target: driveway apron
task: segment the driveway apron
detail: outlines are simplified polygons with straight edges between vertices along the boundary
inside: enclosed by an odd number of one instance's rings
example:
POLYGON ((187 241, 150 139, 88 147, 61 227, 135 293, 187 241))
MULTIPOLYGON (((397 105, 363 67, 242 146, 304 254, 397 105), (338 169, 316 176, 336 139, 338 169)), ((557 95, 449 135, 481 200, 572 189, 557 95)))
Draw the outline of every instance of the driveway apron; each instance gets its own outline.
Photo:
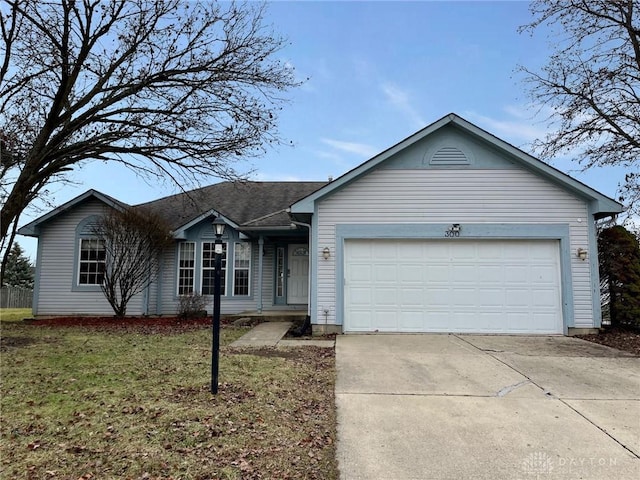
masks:
POLYGON ((443 335, 379 335, 340 335, 336 341, 338 436, 337 453, 341 479, 391 480, 420 479, 534 479, 637 480, 640 476, 640 358, 606 347, 567 337, 443 335))

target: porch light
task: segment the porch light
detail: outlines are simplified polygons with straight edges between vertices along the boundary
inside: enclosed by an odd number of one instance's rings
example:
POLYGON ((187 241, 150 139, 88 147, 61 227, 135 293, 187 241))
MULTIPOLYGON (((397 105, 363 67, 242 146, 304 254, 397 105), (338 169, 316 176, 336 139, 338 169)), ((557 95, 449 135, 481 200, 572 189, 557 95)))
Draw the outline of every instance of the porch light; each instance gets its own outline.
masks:
POLYGON ((330 249, 327 247, 325 247, 322 252, 323 257, 326 261, 327 260, 330 258, 330 249))
POLYGON ((582 248, 578 248, 577 251, 577 257, 581 260, 586 260, 588 252, 587 250, 582 248))
POLYGON ((461 225, 457 223, 453 223, 451 227, 451 231, 454 233, 459 233, 461 230, 461 225))
POLYGON ((219 217, 217 217, 213 222, 213 226, 216 238, 219 239, 222 237, 226 225, 224 221, 219 217))

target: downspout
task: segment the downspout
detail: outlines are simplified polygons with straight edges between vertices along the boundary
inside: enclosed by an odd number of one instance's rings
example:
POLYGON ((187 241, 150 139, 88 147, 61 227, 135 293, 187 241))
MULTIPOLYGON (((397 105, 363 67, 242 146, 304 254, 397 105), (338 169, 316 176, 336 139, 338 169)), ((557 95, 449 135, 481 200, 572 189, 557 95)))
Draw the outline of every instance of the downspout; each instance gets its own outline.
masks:
POLYGON ((258 244, 259 245, 258 252, 258 290, 257 309, 258 313, 262 313, 263 307, 263 296, 262 292, 263 284, 263 261, 264 241, 264 236, 260 234, 258 244))
MULTIPOLYGON (((309 263, 308 276, 309 274, 308 283, 308 302, 307 313, 305 321, 303 325, 297 330, 292 333, 296 336, 302 336, 311 326, 310 318, 311 316, 311 292, 312 278, 311 249, 310 247, 309 263)), ((311 236, 312 234, 312 225, 307 223, 291 220, 292 225, 307 227, 309 234, 308 243, 311 248, 312 242, 311 236)))

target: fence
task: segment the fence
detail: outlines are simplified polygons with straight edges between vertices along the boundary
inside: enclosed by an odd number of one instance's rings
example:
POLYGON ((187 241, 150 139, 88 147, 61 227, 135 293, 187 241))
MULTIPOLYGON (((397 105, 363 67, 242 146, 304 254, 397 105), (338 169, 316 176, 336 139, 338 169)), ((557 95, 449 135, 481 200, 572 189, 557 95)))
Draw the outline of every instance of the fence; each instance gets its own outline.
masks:
POLYGON ((2 287, 0 290, 0 308, 32 308, 33 290, 15 287, 2 287))

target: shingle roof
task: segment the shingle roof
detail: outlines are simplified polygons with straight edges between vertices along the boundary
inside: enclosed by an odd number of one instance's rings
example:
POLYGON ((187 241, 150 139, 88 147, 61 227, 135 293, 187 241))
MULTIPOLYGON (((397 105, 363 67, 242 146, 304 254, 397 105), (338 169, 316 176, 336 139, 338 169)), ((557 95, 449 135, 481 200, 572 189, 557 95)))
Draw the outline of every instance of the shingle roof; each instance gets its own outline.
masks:
POLYGON ((146 208, 163 216, 174 230, 188 223, 207 211, 214 210, 240 226, 255 227, 281 226, 291 224, 286 210, 289 206, 324 186, 328 182, 223 182, 209 186, 159 199, 135 206, 146 208))

